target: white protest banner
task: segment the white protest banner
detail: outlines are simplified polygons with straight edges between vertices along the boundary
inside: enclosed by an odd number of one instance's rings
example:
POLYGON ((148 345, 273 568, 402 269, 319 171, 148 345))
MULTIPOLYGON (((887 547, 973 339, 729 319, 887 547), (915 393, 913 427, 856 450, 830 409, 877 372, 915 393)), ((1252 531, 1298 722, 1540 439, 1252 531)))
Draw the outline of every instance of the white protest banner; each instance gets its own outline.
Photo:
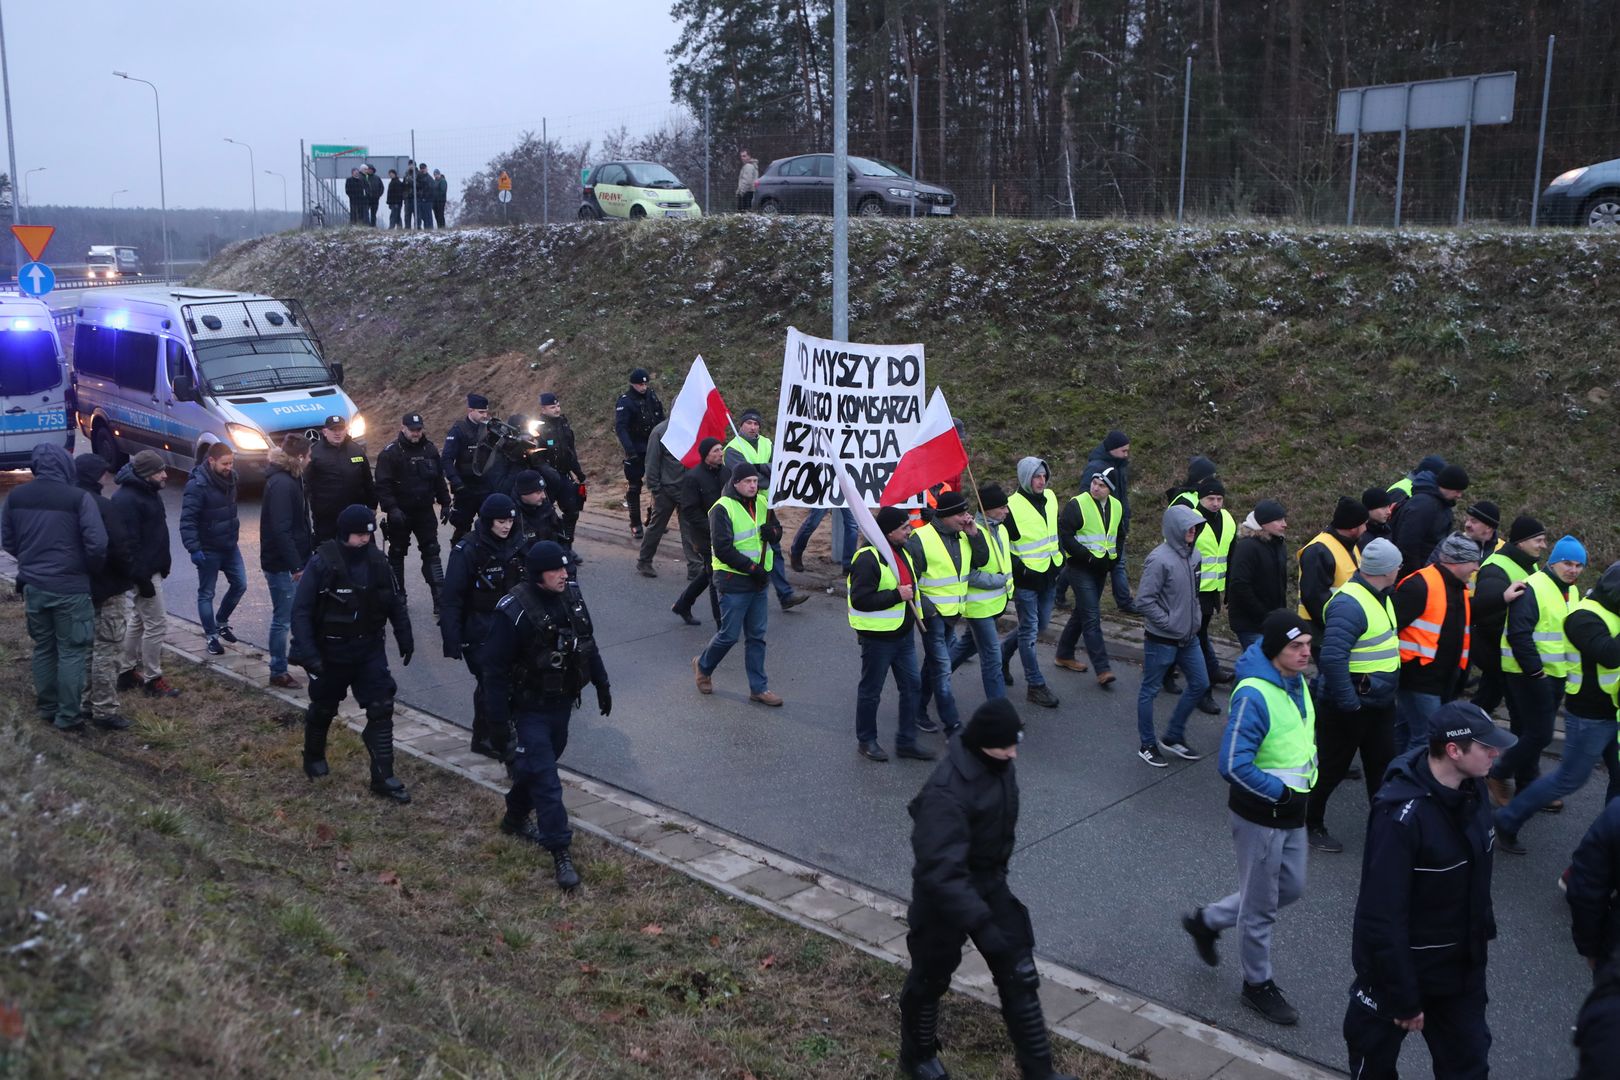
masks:
POLYGON ((926 377, 923 344, 883 345, 838 342, 809 336, 789 327, 787 338, 772 460, 771 506, 842 507, 846 502, 837 477, 837 464, 846 465, 866 505, 876 505, 905 448, 913 445, 925 406, 926 377))

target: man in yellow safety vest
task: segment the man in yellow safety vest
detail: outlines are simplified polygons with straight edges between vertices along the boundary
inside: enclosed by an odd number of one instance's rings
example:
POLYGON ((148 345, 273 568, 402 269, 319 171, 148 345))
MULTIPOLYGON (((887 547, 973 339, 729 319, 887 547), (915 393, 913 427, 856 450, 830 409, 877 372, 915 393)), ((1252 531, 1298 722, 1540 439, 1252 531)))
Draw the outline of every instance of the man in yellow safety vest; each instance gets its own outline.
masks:
POLYGON ((1039 634, 1047 628, 1055 602, 1057 580, 1065 558, 1058 541, 1058 498, 1049 488, 1050 471, 1046 462, 1034 456, 1022 458, 1017 467, 1019 486, 1009 500, 1008 534, 1012 542, 1014 594, 1019 626, 1002 641, 1003 680, 1011 686, 1010 659, 1015 648, 1021 659, 1027 686, 1026 698, 1030 703, 1056 709, 1060 700, 1049 690, 1034 651, 1039 634))
POLYGON ((905 545, 919 576, 924 617, 923 622, 924 657, 918 727, 923 732, 953 734, 962 726, 951 685, 951 660, 955 628, 965 604, 972 565, 972 533, 977 531, 971 510, 960 492, 947 490, 938 494, 932 522, 914 530, 905 545), (927 715, 929 700, 937 701, 938 722, 927 715))
POLYGON ((859 754, 872 762, 888 762, 889 755, 878 742, 877 713, 884 684, 892 671, 899 695, 896 753, 898 757, 934 761, 936 754, 917 745, 917 719, 920 709, 920 679, 916 643, 918 574, 904 543, 912 534, 907 511, 893 506, 880 508, 874 517, 891 550, 885 554, 867 543, 855 553, 847 581, 848 621, 857 634, 861 652, 861 673, 857 689, 856 728, 859 754))
POLYGON ((752 702, 774 707, 782 706, 783 698, 769 690, 765 668, 767 615, 766 589, 774 559, 766 534, 781 532, 760 488, 760 477, 752 464, 742 463, 732 469, 731 480, 708 515, 711 538, 711 566, 721 611, 721 626, 701 655, 692 659, 696 685, 701 694, 712 694, 712 673, 739 639, 746 638, 745 664, 752 702))
POLYGON ((986 701, 1006 697, 1000 666, 993 660, 1001 652, 997 620, 1005 610, 1013 590, 1011 543, 1005 523, 1009 515, 1008 500, 999 484, 988 484, 980 487, 978 493, 983 512, 977 519, 972 541, 972 567, 968 580, 968 590, 963 609, 963 619, 968 632, 958 637, 952 651, 952 670, 977 653, 981 658, 979 666, 986 701))

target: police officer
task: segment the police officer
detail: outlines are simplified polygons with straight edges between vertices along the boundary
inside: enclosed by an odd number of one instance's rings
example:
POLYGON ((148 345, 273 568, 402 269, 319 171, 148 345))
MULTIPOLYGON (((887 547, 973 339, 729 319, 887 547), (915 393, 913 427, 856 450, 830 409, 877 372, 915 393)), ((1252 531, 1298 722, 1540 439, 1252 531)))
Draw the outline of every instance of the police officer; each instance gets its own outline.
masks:
POLYGON ((638 367, 630 373, 628 390, 620 396, 616 404, 615 429, 625 455, 623 467, 628 486, 626 499, 629 509, 631 533, 638 540, 644 538, 640 502, 648 443, 652 430, 665 416, 664 408, 654 392, 650 389, 648 371, 638 367))
POLYGON ((444 657, 464 660, 476 683, 473 712, 472 752, 500 760, 506 754, 509 742, 506 727, 492 727, 484 708, 482 647, 487 640, 497 604, 503 595, 522 580, 524 544, 517 522, 516 505, 508 496, 496 493, 486 497, 470 534, 457 543, 450 554, 441 603, 439 622, 444 657))
POLYGON ((439 556, 438 523, 450 511, 451 501, 439 452, 425 436, 422 415, 412 412, 403 417, 399 436, 378 454, 374 483, 381 509, 385 516, 384 533, 388 543, 388 558, 400 587, 404 592, 404 563, 413 534, 421 555, 423 576, 431 593, 434 612, 438 613, 444 574, 439 556), (440 519, 434 515, 434 502, 441 507, 440 519))
POLYGON ((547 453, 547 464, 557 472, 563 482, 560 488, 549 493, 563 515, 565 547, 573 544, 575 525, 584 505, 587 479, 577 454, 574 431, 563 413, 559 397, 553 392, 542 392, 539 398, 539 415, 536 426, 535 437, 539 445, 547 453))
POLYGON ((567 745, 569 717, 586 685, 594 685, 601 716, 611 715, 612 701, 607 672, 594 639, 591 618, 577 585, 569 580, 571 558, 559 544, 542 540, 528 550, 525 581, 511 589, 499 602, 486 648, 485 709, 495 726, 504 728, 510 718, 516 729, 512 787, 506 796, 507 808, 499 829, 546 849, 553 856, 557 886, 567 891, 577 887, 581 880, 570 859, 571 838, 556 765, 567 745))
POLYGON ((1051 1047, 1037 990, 1040 982, 1033 956, 1033 932, 1028 911, 1007 886, 1008 861, 1014 850, 1019 801, 1015 764, 1023 726, 1012 703, 1000 697, 981 705, 908 808, 914 823, 911 838, 915 859, 907 944, 912 964, 900 997, 901 1029, 899 1060, 903 1074, 916 1080, 937 1080, 948 1075, 938 1059, 938 1004, 962 958, 962 944, 971 937, 993 975, 1020 1071, 1025 1080, 1065 1080, 1053 1072, 1051 1047))
POLYGON ((363 448, 350 437, 346 417, 331 414, 324 422, 319 439, 314 442, 303 479, 312 520, 312 532, 315 545, 333 539, 336 533, 336 520, 340 512, 349 505, 357 504, 374 511, 377 501, 371 468, 363 448))
POLYGON ((370 756, 371 792, 404 804, 411 798, 393 772, 393 716, 396 685, 389 672, 384 643, 384 625, 391 622, 403 666, 409 665, 415 644, 404 598, 386 558, 371 541, 376 526, 371 508, 353 503, 338 513, 334 526, 337 536, 320 544, 302 573, 293 602, 291 661, 305 668, 311 677, 305 723, 303 760, 305 774, 312 780, 328 774, 325 752, 328 730, 350 688, 368 718, 361 738, 370 756))
POLYGON ((536 470, 523 470, 513 477, 512 496, 516 503, 518 514, 518 530, 522 535, 524 552, 538 541, 547 540, 558 543, 565 548, 569 546, 565 538, 563 519, 556 502, 551 498, 547 480, 536 470))
POLYGON ((455 424, 446 435, 441 454, 444 473, 454 496, 454 505, 449 520, 453 526, 452 547, 463 538, 471 528, 474 518, 489 490, 481 475, 474 469, 474 453, 484 440, 486 426, 490 416, 488 399, 478 392, 466 395, 467 415, 455 424))

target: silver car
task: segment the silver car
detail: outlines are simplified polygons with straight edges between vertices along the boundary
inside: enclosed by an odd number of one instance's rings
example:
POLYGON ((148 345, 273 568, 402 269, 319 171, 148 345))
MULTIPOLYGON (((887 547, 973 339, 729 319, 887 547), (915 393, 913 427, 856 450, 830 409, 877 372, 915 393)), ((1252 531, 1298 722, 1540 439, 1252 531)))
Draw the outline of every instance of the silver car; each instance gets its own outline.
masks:
POLYGON ((1620 158, 1569 170, 1554 178, 1541 195, 1539 216, 1546 224, 1580 226, 1594 228, 1615 228, 1620 225, 1620 158))

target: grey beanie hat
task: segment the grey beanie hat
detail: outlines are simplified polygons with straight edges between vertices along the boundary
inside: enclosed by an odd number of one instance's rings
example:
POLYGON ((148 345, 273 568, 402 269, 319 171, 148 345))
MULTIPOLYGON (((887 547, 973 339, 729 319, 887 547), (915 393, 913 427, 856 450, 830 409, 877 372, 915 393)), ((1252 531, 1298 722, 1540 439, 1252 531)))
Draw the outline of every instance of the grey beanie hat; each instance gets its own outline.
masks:
POLYGON ((1402 563, 1401 553, 1395 544, 1384 538, 1378 538, 1368 544, 1361 555, 1360 568, 1364 575, 1380 576, 1397 571, 1402 563))
POLYGON ((1428 561, 1432 564, 1456 564, 1477 563, 1482 560, 1481 547, 1477 542, 1460 532, 1454 532, 1442 540, 1435 548, 1428 561))

